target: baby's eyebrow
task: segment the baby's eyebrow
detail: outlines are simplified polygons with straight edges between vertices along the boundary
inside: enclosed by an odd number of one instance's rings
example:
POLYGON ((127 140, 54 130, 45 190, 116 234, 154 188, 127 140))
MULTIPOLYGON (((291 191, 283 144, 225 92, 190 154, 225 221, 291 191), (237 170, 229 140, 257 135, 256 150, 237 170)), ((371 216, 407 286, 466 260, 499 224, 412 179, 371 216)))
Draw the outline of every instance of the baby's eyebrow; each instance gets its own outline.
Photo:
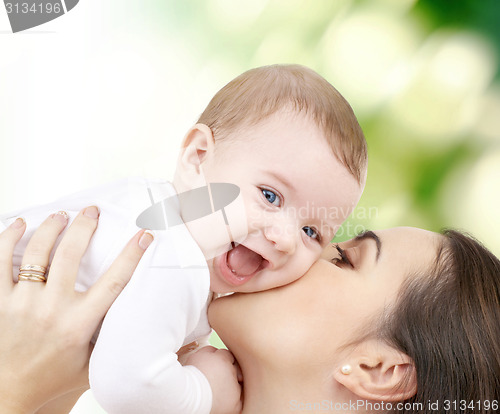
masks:
POLYGON ((285 176, 277 172, 273 171, 268 171, 268 174, 278 181, 283 185, 290 191, 296 192, 294 191, 296 191, 295 187, 292 182, 288 180, 285 176))
POLYGON ((361 241, 367 239, 371 239, 375 241, 377 249, 377 250, 376 258, 377 262, 380 256, 382 244, 379 237, 372 231, 370 230, 365 230, 356 236, 355 239, 357 241, 361 241))

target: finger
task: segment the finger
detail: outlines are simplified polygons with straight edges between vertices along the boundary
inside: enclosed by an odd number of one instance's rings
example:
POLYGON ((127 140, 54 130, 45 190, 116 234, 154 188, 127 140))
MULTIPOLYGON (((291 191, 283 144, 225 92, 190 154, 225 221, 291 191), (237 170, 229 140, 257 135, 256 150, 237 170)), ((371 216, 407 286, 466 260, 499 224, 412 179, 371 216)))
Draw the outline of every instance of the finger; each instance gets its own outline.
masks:
POLYGON ((0 287, 1 291, 10 288, 14 285, 12 278, 12 261, 15 245, 20 240, 26 229, 26 224, 23 218, 18 218, 0 234, 0 287))
POLYGON ((218 350, 218 348, 216 348, 210 345, 207 345, 200 348, 195 352, 198 353, 202 353, 200 354, 207 353, 216 353, 218 350))
POLYGON ((75 219, 67 231, 56 250, 52 263, 47 284, 51 289, 68 290, 73 291, 81 260, 98 225, 99 209, 95 206, 91 206, 82 210, 75 219))
POLYGON ((225 359, 231 363, 232 365, 235 361, 235 359, 233 354, 229 351, 225 349, 218 349, 217 352, 219 354, 225 359))
POLYGON ((240 366, 238 362, 237 363, 236 359, 233 365, 235 365, 237 373, 237 379, 239 383, 242 383, 243 381, 243 374, 240 366))
MULTIPOLYGON (((66 226, 68 221, 68 217, 67 213, 61 211, 51 215, 39 226, 29 241, 21 262, 22 265, 36 265, 46 267, 48 266, 50 254, 57 239, 60 234, 66 226)), ((28 282, 24 281, 18 285, 21 286, 44 286, 44 283, 36 282, 28 282)))
POLYGON ((145 251, 154 240, 153 232, 141 230, 132 238, 108 270, 87 293, 87 299, 89 303, 88 309, 92 309, 96 317, 102 318, 116 298, 117 298, 132 276, 137 266, 145 251))

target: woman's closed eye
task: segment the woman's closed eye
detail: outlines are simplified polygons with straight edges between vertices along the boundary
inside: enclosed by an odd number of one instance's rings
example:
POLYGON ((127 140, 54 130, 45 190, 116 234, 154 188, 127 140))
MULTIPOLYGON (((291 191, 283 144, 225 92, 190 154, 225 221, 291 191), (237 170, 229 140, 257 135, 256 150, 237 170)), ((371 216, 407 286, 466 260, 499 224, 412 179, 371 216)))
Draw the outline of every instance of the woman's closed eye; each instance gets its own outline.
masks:
POLYGON ((278 207, 281 207, 282 203, 282 197, 274 191, 266 188, 261 188, 261 191, 266 200, 271 204, 278 207))
POLYGON ((348 265, 352 268, 354 267, 350 261, 344 249, 342 249, 338 244, 335 246, 340 256, 341 257, 336 257, 332 259, 332 262, 337 265, 340 264, 344 264, 348 265))

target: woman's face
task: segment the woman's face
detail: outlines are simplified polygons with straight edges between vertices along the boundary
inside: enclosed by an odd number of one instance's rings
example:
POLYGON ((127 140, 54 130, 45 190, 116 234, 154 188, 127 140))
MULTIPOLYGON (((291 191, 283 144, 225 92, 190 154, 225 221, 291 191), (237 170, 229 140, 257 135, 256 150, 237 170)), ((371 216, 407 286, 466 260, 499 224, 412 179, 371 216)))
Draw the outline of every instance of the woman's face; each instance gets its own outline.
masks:
POLYGON ((324 358, 335 357, 342 346, 351 341, 370 320, 378 316, 384 307, 392 304, 402 283, 406 278, 429 268, 434 261, 441 236, 425 230, 405 227, 365 233, 352 240, 339 244, 350 264, 338 261, 340 255, 334 245, 327 247, 322 256, 302 278, 286 286, 252 294, 236 294, 214 301, 209 310, 210 323, 239 361, 244 370, 246 361, 258 360, 293 369, 302 370, 311 364, 325 364, 324 358))

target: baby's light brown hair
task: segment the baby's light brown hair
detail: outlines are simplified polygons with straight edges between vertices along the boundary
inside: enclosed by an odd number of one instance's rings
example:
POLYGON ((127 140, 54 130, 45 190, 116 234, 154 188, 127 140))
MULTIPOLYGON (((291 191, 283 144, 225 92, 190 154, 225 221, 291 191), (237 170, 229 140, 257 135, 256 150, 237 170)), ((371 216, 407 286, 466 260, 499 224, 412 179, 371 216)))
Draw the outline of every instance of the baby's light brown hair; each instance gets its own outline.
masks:
POLYGON ((252 69, 238 76, 218 91, 199 118, 198 122, 206 125, 212 130, 215 140, 224 139, 229 133, 257 124, 264 119, 280 110, 288 108, 309 115, 323 132, 335 156, 361 184, 364 179, 367 165, 367 146, 362 130, 350 105, 332 85, 313 70, 300 65, 272 65, 252 69))

